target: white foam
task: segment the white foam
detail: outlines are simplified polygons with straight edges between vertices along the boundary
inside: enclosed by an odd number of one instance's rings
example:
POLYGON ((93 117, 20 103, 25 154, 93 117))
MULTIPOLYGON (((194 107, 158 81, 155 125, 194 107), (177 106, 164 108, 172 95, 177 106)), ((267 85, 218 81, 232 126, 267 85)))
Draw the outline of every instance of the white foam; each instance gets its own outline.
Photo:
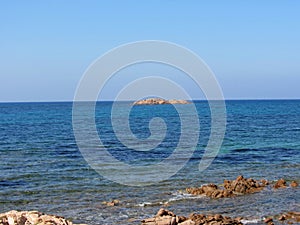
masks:
POLYGON ((151 205, 154 203, 148 202, 143 202, 138 204, 137 205, 137 206, 142 207, 149 206, 147 205, 151 205))
POLYGON ((136 205, 136 206, 143 207, 157 205, 165 205, 171 202, 183 200, 188 199, 196 199, 203 198, 203 196, 199 195, 194 195, 182 192, 175 192, 171 194, 175 197, 172 197, 165 202, 143 202, 136 205))
POLYGON ((173 195, 175 196, 171 198, 167 201, 170 202, 182 200, 189 199, 196 199, 203 198, 203 196, 199 195, 194 195, 182 192, 176 192, 171 195, 173 195))
POLYGON ((143 207, 157 205, 164 205, 168 203, 169 202, 143 202, 138 204, 135 206, 143 207))
POLYGON ((243 219, 240 221, 244 224, 250 224, 257 223, 261 222, 261 219, 243 219))

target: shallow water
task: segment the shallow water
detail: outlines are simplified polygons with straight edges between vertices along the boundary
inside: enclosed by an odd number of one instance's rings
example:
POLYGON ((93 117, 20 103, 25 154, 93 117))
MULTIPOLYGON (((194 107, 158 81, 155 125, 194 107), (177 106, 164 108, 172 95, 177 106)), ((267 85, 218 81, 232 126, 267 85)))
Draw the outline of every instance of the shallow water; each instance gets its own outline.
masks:
MULTIPOLYGON (((253 222, 257 222, 266 216, 288 211, 300 211, 300 188, 276 190, 268 188, 259 193, 227 199, 211 200, 204 197, 196 197, 180 193, 187 187, 210 183, 223 183, 223 179, 235 179, 239 174, 256 179, 264 178, 274 180, 284 177, 287 181, 295 180, 300 184, 300 100, 279 100, 277 101, 226 101, 227 113, 226 135, 220 152, 208 169, 199 173, 198 166, 209 137, 210 127, 210 113, 207 103, 203 101, 196 102, 200 123, 200 139, 194 154, 182 170, 167 180, 149 186, 135 187, 118 184, 108 180, 94 171, 83 158, 76 144, 72 128, 72 103, 0 103, 0 212, 11 210, 38 210, 47 213, 58 214, 77 222, 93 224, 140 224, 140 220, 154 215, 160 207, 165 207, 179 215, 187 215, 193 212, 202 213, 220 213, 230 216, 242 216, 253 222), (119 198, 121 205, 114 207, 107 207, 101 202, 119 198)), ((144 152, 127 149, 115 136, 110 122, 111 102, 99 102, 96 108, 96 121, 98 133, 105 146, 114 157, 124 162, 134 165, 143 165, 154 164, 171 155, 178 142, 180 135, 180 118, 172 105, 149 106, 137 106, 133 108, 130 117, 131 130, 139 138, 147 138, 150 134, 148 127, 151 118, 158 117, 164 118, 168 129, 165 139, 156 149, 144 152)), ((123 118, 122 111, 119 112, 120 122, 123 118)))

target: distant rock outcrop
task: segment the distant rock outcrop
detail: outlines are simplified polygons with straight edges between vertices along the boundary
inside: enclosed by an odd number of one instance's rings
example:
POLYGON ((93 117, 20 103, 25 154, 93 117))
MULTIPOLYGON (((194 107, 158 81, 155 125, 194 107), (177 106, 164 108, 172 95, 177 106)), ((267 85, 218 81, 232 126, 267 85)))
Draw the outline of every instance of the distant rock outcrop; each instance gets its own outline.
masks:
POLYGON ((159 98, 147 98, 149 99, 145 99, 134 102, 133 105, 153 105, 170 104, 190 104, 191 102, 184 100, 174 100, 176 99, 171 100, 167 100, 159 98))

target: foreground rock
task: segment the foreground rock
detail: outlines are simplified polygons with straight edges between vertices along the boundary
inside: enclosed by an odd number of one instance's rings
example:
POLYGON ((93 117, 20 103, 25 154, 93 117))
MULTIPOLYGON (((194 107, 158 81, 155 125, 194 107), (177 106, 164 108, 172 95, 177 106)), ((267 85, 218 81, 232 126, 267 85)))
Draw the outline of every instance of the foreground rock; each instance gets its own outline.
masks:
POLYGON ((200 225, 204 224, 209 225, 242 225, 242 224, 239 219, 236 219, 228 217, 223 216, 219 214, 212 215, 196 214, 192 214, 188 217, 180 216, 175 215, 174 213, 164 209, 160 209, 156 215, 154 217, 143 220, 142 221, 142 225, 200 225))
MULTIPOLYGON (((13 211, 15 210, 0 214, 0 225, 76 225, 62 217, 53 215, 49 215, 36 211, 13 211)), ((83 224, 76 224, 79 225, 85 225, 83 224)))
MULTIPOLYGON (((231 180, 224 180, 223 187, 219 187, 215 184, 204 185, 200 187, 196 187, 186 188, 186 192, 190 194, 197 195, 204 195, 208 197, 216 199, 217 198, 222 198, 235 197, 233 196, 248 194, 258 192, 264 189, 267 185, 271 184, 267 180, 263 179, 264 180, 255 180, 251 178, 245 178, 242 176, 238 176, 235 180, 229 181, 231 180)), ((273 186, 275 189, 288 187, 287 182, 283 179, 279 179, 273 186)), ((295 181, 290 182, 290 187, 297 187, 298 183, 295 181)))
POLYGON ((266 224, 270 225, 274 224, 274 221, 279 221, 284 224, 292 224, 296 223, 299 224, 300 222, 300 212, 286 212, 288 213, 284 213, 277 216, 274 216, 266 218, 264 221, 266 224))
POLYGON ((133 103, 133 105, 153 105, 170 104, 188 104, 191 102, 184 100, 167 100, 159 98, 150 98, 148 99, 140 100, 133 103))

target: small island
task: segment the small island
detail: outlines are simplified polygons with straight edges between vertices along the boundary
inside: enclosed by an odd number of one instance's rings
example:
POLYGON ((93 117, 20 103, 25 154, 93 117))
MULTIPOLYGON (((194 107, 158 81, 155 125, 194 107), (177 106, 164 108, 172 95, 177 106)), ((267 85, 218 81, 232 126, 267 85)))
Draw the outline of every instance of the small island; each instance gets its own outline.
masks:
POLYGON ((139 100, 133 103, 133 105, 153 105, 170 104, 189 104, 192 102, 185 100, 178 100, 174 99, 170 100, 166 100, 161 98, 149 98, 147 99, 139 100))

